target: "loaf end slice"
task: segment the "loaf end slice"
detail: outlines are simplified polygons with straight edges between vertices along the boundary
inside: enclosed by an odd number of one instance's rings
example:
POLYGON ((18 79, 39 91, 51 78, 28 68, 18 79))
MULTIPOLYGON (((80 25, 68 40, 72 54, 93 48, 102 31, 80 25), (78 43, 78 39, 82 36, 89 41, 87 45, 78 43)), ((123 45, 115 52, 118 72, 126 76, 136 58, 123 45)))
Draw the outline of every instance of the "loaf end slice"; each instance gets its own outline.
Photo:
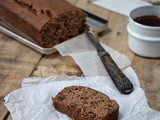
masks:
POLYGON ((111 100, 108 96, 96 90, 92 89, 88 87, 78 86, 70 86, 65 88, 54 97, 52 98, 53 102, 53 105, 58 111, 63 113, 67 115, 74 120, 118 120, 119 106, 115 100, 111 100))

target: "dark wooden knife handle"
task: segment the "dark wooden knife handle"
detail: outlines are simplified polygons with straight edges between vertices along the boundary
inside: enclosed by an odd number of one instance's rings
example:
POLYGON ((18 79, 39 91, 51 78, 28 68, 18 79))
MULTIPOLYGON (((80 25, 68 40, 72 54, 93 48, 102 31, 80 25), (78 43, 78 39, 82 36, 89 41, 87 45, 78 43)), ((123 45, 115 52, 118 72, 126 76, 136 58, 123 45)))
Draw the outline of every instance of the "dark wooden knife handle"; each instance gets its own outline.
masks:
POLYGON ((121 92, 124 94, 128 94, 132 92, 133 90, 133 84, 131 82, 125 75, 117 65, 111 57, 108 52, 100 52, 99 55, 108 73, 116 86, 119 90, 121 92))

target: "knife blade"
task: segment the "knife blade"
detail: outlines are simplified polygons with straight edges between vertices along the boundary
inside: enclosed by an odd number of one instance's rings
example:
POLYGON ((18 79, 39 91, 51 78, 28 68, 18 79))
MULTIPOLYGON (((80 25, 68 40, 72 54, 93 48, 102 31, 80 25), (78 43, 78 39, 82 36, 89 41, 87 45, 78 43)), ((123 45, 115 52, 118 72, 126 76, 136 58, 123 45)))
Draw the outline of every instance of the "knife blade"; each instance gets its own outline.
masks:
POLYGON ((120 92, 124 94, 128 94, 132 92, 133 90, 133 84, 131 82, 121 70, 114 61, 108 52, 106 51, 105 50, 98 41, 98 37, 97 37, 96 33, 95 33, 91 31, 90 31, 86 33, 86 35, 89 39, 93 45, 96 49, 99 56, 104 66, 107 71, 113 82, 120 92))

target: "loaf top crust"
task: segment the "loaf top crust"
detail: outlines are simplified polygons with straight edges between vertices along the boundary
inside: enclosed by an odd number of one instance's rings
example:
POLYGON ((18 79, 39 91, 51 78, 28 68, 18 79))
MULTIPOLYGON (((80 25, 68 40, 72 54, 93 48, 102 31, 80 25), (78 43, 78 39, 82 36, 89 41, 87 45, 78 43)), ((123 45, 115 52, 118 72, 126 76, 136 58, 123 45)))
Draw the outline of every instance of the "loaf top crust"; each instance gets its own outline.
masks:
POLYGON ((118 118, 118 114, 119 106, 115 100, 111 100, 108 96, 96 90, 92 89, 88 87, 78 86, 70 86, 65 88, 60 92, 53 98, 53 105, 57 110, 66 114, 75 120, 117 120, 118 118))

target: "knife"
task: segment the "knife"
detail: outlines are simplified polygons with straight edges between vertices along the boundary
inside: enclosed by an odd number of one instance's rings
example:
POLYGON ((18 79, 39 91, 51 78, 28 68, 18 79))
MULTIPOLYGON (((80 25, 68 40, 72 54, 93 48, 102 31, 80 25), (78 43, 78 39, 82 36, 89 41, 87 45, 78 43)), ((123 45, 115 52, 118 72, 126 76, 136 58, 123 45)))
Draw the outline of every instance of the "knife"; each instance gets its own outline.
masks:
POLYGON ((92 31, 90 31, 86 33, 87 36, 93 45, 96 49, 99 56, 102 62, 108 73, 113 81, 115 85, 121 93, 126 94, 128 94, 132 92, 133 90, 133 84, 131 82, 125 75, 117 65, 111 57, 109 53, 106 51, 105 50, 98 41, 98 37, 96 33, 92 31))

